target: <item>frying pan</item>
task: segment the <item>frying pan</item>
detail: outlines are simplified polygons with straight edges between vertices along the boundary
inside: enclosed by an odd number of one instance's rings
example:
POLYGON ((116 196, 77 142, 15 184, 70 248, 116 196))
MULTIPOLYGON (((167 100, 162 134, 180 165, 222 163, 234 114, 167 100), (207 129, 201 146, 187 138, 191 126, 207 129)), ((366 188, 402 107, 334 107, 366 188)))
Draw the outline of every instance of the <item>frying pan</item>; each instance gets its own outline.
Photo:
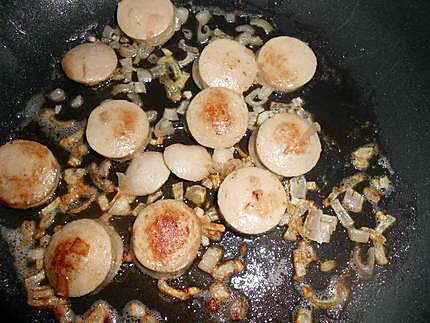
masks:
MULTIPOLYGON (((391 264, 386 268, 378 268, 375 281, 355 283, 350 303, 339 313, 316 313, 316 320, 323 322, 424 322, 430 312, 430 235, 430 186, 430 145, 430 100, 427 86, 430 82, 429 44, 430 28, 428 22, 430 4, 425 0, 370 1, 350 0, 317 1, 313 0, 297 0, 277 1, 254 0, 250 1, 194 1, 198 5, 215 5, 229 9, 243 9, 273 18, 282 32, 300 37, 316 48, 320 65, 315 80, 301 92, 327 135, 346 148, 324 159, 310 177, 315 176, 323 170, 339 181, 345 173, 330 166, 346 158, 348 149, 370 140, 377 140, 396 171, 396 192, 384 205, 399 221, 388 235, 391 264), (358 138, 351 135, 353 128, 366 121, 370 122, 369 129, 358 138)), ((16 131, 26 103, 33 95, 49 89, 52 73, 56 68, 57 58, 74 44, 82 42, 88 33, 114 21, 116 1, 106 0, 41 0, 27 1, 3 0, 0 5, 0 91, 2 100, 0 136, 1 144, 14 137, 29 137, 53 147, 41 135, 16 131)), ((244 238, 228 232, 221 243, 228 250, 227 256, 234 257, 241 242, 249 244, 248 271, 233 282, 234 287, 249 299, 251 308, 248 319, 254 322, 272 321, 281 322, 291 321, 294 308, 299 302, 297 293, 290 282, 289 272, 292 268, 289 259, 293 246, 280 239, 282 231, 276 230, 267 235, 254 238, 244 238), (278 268, 276 279, 270 268, 278 268)), ((157 310, 170 321, 213 321, 218 319, 208 314, 203 303, 196 301, 176 302, 160 297, 152 280, 135 270, 128 270, 125 264, 118 278, 101 292, 75 301, 72 307, 80 314, 94 301, 103 298, 119 309, 128 301, 134 298, 157 310)), ((48 322, 54 320, 48 311, 28 307, 25 303, 25 292, 13 266, 13 261, 5 242, 0 240, 0 301, 2 308, 1 316, 3 321, 48 322)), ((22 220, 36 217, 34 213, 0 208, 0 223, 11 228, 18 227, 22 220)), ((208 284, 194 269, 181 282, 197 280, 197 284, 208 284)), ((343 246, 335 245, 329 254, 341 257, 343 246)), ((118 225, 124 232, 130 223, 120 218, 118 225)), ((72 87, 65 81, 72 91, 86 94, 85 89, 72 87)))

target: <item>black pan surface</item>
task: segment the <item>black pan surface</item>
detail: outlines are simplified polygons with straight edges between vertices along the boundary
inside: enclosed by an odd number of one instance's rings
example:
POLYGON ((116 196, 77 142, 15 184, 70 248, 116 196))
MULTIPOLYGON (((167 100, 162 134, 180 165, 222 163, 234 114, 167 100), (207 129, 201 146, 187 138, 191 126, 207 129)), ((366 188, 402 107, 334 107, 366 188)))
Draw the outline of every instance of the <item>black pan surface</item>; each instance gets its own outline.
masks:
MULTIPOLYGON (((386 203, 387 209, 399 219, 396 227, 389 233, 391 264, 386 268, 379 268, 374 282, 354 284, 352 300, 341 313, 316 313, 319 321, 378 322, 389 320, 393 322, 424 322, 430 309, 428 303, 430 298, 428 272, 430 238, 426 234, 430 229, 429 212, 429 176, 430 136, 429 97, 425 87, 430 82, 429 46, 427 42, 430 31, 426 18, 430 12, 430 6, 424 1, 398 1, 394 3, 380 0, 366 3, 362 1, 253 1, 195 1, 196 5, 215 5, 232 9, 241 8, 273 18, 282 32, 305 39, 316 51, 320 64, 315 79, 296 95, 302 95, 309 109, 320 123, 326 136, 324 147, 326 152, 318 166, 307 177, 322 181, 318 174, 328 174, 328 187, 323 187, 316 198, 323 198, 332 186, 352 171, 344 163, 352 147, 377 139, 396 172, 397 191, 386 203), (366 121, 369 125, 357 133, 356 129, 366 121), (330 145, 333 138, 339 146, 330 145)), ((65 80, 50 81, 59 56, 75 44, 82 42, 88 34, 101 29, 104 24, 113 22, 116 1, 71 1, 39 0, 31 2, 5 0, 0 5, 0 17, 3 27, 0 31, 0 89, 2 100, 0 136, 2 143, 11 138, 22 137, 37 139, 53 147, 37 130, 30 127, 17 131, 25 104, 35 93, 43 93, 59 85, 73 93, 83 93, 90 97, 84 109, 91 109, 101 98, 90 91, 65 80)), ((276 230, 268 235, 249 239, 228 232, 221 243, 226 249, 228 258, 237 256, 239 246, 245 242, 250 250, 245 260, 248 265, 247 271, 232 280, 232 287, 250 300, 250 322, 291 321, 294 309, 300 302, 289 275, 291 271, 290 256, 294 245, 281 241, 282 230, 276 230)), ((159 296, 154 281, 128 265, 123 265, 123 269, 115 281, 98 294, 73 301, 73 308, 80 314, 97 299, 105 299, 119 309, 134 297, 157 310, 170 321, 217 321, 221 317, 208 314, 205 303, 199 301, 175 302, 159 296)), ((17 278, 6 243, 0 242, 0 300, 4 312, 11 321, 52 321, 49 312, 26 307, 23 286, 17 278)), ((0 208, 1 224, 16 228, 24 218, 34 218, 34 213, 0 208)), ((339 231, 336 246, 319 251, 345 260, 350 246, 345 246, 343 233, 339 231)), ((194 267, 189 274, 178 280, 179 284, 195 281, 203 287, 210 281, 194 267)), ((115 224, 124 235, 132 219, 118 219, 115 224)), ((315 285, 324 288, 324 279, 314 281, 315 285)), ((148 99, 148 104, 155 107, 161 103, 148 99)), ((66 156, 58 151, 60 160, 66 156)))

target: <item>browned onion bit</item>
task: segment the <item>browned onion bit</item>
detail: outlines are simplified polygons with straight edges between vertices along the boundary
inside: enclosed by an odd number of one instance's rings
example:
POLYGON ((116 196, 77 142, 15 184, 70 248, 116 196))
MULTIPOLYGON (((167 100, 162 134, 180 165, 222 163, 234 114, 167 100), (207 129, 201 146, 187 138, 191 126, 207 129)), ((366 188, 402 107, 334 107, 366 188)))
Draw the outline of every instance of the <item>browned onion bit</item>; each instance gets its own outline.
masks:
POLYGON ((200 294, 201 290, 199 288, 195 287, 190 287, 185 289, 181 289, 175 288, 171 286, 164 280, 158 280, 157 286, 162 293, 167 296, 182 300, 186 300, 199 294, 200 294))
POLYGON ((312 262, 317 260, 317 256, 315 251, 311 245, 302 240, 299 243, 297 248, 293 250, 293 259, 294 271, 293 280, 298 281, 302 280, 307 274, 307 266, 312 262))
POLYGON ((235 321, 241 321, 246 319, 249 305, 248 306, 248 302, 243 296, 237 295, 235 296, 234 296, 230 302, 228 309, 229 315, 230 320, 235 321))
POLYGON ((111 166, 111 160, 105 159, 98 165, 93 162, 88 167, 88 172, 93 183, 97 188, 104 192, 109 193, 113 192, 115 188, 112 182, 108 178, 111 166))
POLYGON ((331 296, 327 298, 321 298, 317 297, 315 293, 311 287, 306 284, 302 285, 301 290, 304 297, 311 305, 320 309, 328 309, 337 308, 341 306, 345 303, 349 296, 350 290, 344 278, 340 277, 333 285, 329 290, 331 296))
POLYGON ((375 256, 375 248, 373 247, 369 248, 367 253, 367 257, 364 263, 363 260, 361 247, 357 246, 352 250, 351 263, 352 267, 358 274, 362 279, 368 280, 372 278, 374 272, 375 256))
POLYGON ((233 260, 228 260, 221 264, 216 266, 213 270, 212 275, 216 280, 221 282, 230 278, 233 274, 238 273, 239 273, 245 270, 245 265, 241 260, 235 259, 231 259, 233 260))
POLYGON ((303 308, 302 307, 297 309, 295 314, 294 323, 312 323, 312 311, 311 309, 303 308))

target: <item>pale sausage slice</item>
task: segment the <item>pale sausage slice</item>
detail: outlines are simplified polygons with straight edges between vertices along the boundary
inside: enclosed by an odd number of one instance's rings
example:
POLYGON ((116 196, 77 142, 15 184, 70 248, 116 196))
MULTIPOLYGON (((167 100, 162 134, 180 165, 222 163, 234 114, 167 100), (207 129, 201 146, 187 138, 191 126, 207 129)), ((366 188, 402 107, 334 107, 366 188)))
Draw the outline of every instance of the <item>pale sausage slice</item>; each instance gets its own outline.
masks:
POLYGON ((123 0, 118 4, 117 18, 120 29, 129 36, 135 39, 146 41, 149 45, 154 46, 160 45, 166 42, 173 35, 175 28, 175 8, 170 0, 123 0))
POLYGON ((254 53, 252 51, 236 41, 228 39, 218 39, 206 46, 203 50, 198 60, 195 61, 193 71, 193 77, 195 81, 201 88, 212 87, 225 87, 240 93, 248 90, 255 80, 257 73, 257 65, 254 53))
POLYGON ((122 246, 113 245, 119 241, 113 242, 110 235, 117 234, 107 230, 104 225, 94 220, 88 219, 81 219, 67 224, 61 229, 54 234, 45 253, 44 262, 45 268, 50 284, 55 290, 58 295, 76 297, 85 295, 95 290, 103 284, 106 279, 111 279, 119 268, 118 263, 119 253, 122 253, 122 246), (112 265, 115 270, 112 271, 112 265))
POLYGON ((112 100, 104 102, 93 110, 89 117, 86 132, 87 141, 91 147, 98 153, 108 158, 119 159, 128 157, 144 146, 147 142, 149 134, 149 123, 146 114, 140 107, 133 103, 123 100, 112 100))
POLYGON ((295 38, 286 36, 283 36, 270 39, 260 50, 257 58, 259 69, 259 78, 265 83, 279 91, 290 92, 299 88, 311 80, 316 71, 317 63, 316 56, 307 44, 295 38))
POLYGON ((257 129, 253 131, 249 139, 248 146, 248 152, 251 159, 255 166, 263 169, 267 169, 262 163, 259 158, 256 149, 256 141, 257 133, 258 129, 257 129))
POLYGON ((108 79, 113 73, 117 65, 117 57, 113 49, 108 45, 101 43, 87 43, 76 46, 66 53, 61 61, 61 63, 63 70, 67 76, 69 78, 76 82, 88 85, 96 85, 108 79))
POLYGON ((260 127, 257 134, 256 143, 256 151, 261 162, 270 170, 277 174, 288 177, 299 176, 309 171, 315 166, 319 159, 321 151, 321 144, 317 133, 313 133, 309 138, 306 134, 313 125, 306 120, 293 113, 280 113, 265 121, 260 127))
POLYGON ((259 234, 267 231, 275 227, 279 222, 286 209, 287 198, 286 193, 280 181, 272 174, 268 171, 255 167, 250 167, 237 170, 227 176, 225 180, 221 183, 218 193, 218 204, 221 212, 225 220, 236 230, 242 233, 249 234, 259 234))
POLYGON ((0 203, 9 207, 21 209, 27 209, 44 203, 56 189, 60 175, 60 168, 56 159, 48 148, 34 141, 22 140, 13 140, 0 147, 0 203))
POLYGON ((158 191, 167 180, 170 174, 170 171, 165 164, 162 153, 158 152, 144 152, 142 153, 137 153, 134 157, 126 171, 125 182, 123 183, 124 187, 120 187, 121 190, 124 190, 136 196, 142 196, 154 193, 154 192, 158 191))
POLYGON ((148 206, 140 212, 133 226, 132 241, 132 246, 134 254, 138 261, 149 274, 158 278, 171 277, 179 275, 190 266, 197 254, 201 240, 201 229, 199 220, 192 209, 187 206, 184 202, 177 200, 162 200, 148 206))
POLYGON ((223 148, 230 147, 239 142, 246 132, 248 119, 248 110, 245 102, 242 96, 231 90, 224 88, 207 88, 197 94, 190 103, 186 116, 189 129, 192 135, 200 145, 212 148, 223 148))
POLYGON ((193 145, 173 144, 164 149, 164 159, 168 167, 174 174, 180 178, 191 181, 199 181, 209 175, 209 170, 211 166, 212 162, 211 156, 205 148, 197 145, 193 145))

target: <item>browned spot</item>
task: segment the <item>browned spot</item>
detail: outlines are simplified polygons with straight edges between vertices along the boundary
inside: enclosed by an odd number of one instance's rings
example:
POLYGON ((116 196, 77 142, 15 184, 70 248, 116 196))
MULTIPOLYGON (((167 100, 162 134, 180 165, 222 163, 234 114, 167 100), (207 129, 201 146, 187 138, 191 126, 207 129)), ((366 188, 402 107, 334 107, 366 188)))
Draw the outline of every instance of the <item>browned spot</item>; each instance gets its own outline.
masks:
POLYGON ((106 123, 110 121, 111 120, 110 118, 109 111, 105 111, 107 110, 104 111, 99 114, 99 119, 104 123, 106 123))
POLYGON ((79 269, 79 266, 84 257, 88 255, 90 247, 87 243, 78 237, 77 238, 65 240, 58 244, 53 254, 53 257, 50 266, 50 271, 55 274, 56 280, 56 285, 55 287, 57 294, 64 296, 68 296, 68 282, 73 279, 79 269))
POLYGON ((33 142, 21 140, 16 140, 18 141, 13 141, 9 143, 13 145, 18 145, 20 150, 24 153, 32 156, 36 156, 37 158, 42 159, 46 158, 49 152, 44 146, 33 142))
POLYGON ((309 139, 307 139, 302 142, 302 135, 299 129, 296 124, 288 122, 283 122, 277 127, 274 133, 274 138, 277 142, 285 147, 284 154, 300 154, 304 153, 306 146, 309 142, 309 139))
POLYGON ((170 208, 165 208, 160 215, 155 218, 152 223, 145 228, 145 231, 149 238, 150 247, 152 252, 156 258, 163 262, 167 261, 169 257, 179 250, 185 243, 190 233, 189 227, 184 225, 184 215, 178 210, 170 208))
POLYGON ((231 55, 228 51, 224 56, 222 62, 225 67, 231 70, 232 70, 236 69, 241 62, 241 60, 237 57, 235 55, 231 55))
POLYGON ((114 133, 115 137, 119 137, 128 136, 134 132, 136 121, 134 112, 127 110, 122 109, 117 112, 116 118, 117 117, 116 123, 114 129, 114 133))
POLYGON ((286 62, 288 61, 288 58, 280 53, 274 48, 268 48, 263 57, 263 62, 264 62, 262 70, 263 74, 270 80, 273 76, 274 71, 278 75, 282 75, 282 79, 288 81, 293 82, 297 80, 298 78, 297 74, 288 69, 286 62), (263 68, 266 66, 268 68, 263 68))
POLYGON ((229 133, 234 121, 229 108, 227 101, 226 95, 221 91, 213 91, 213 96, 209 99, 205 105, 201 114, 202 119, 206 122, 209 123, 217 135, 225 135, 229 133))

